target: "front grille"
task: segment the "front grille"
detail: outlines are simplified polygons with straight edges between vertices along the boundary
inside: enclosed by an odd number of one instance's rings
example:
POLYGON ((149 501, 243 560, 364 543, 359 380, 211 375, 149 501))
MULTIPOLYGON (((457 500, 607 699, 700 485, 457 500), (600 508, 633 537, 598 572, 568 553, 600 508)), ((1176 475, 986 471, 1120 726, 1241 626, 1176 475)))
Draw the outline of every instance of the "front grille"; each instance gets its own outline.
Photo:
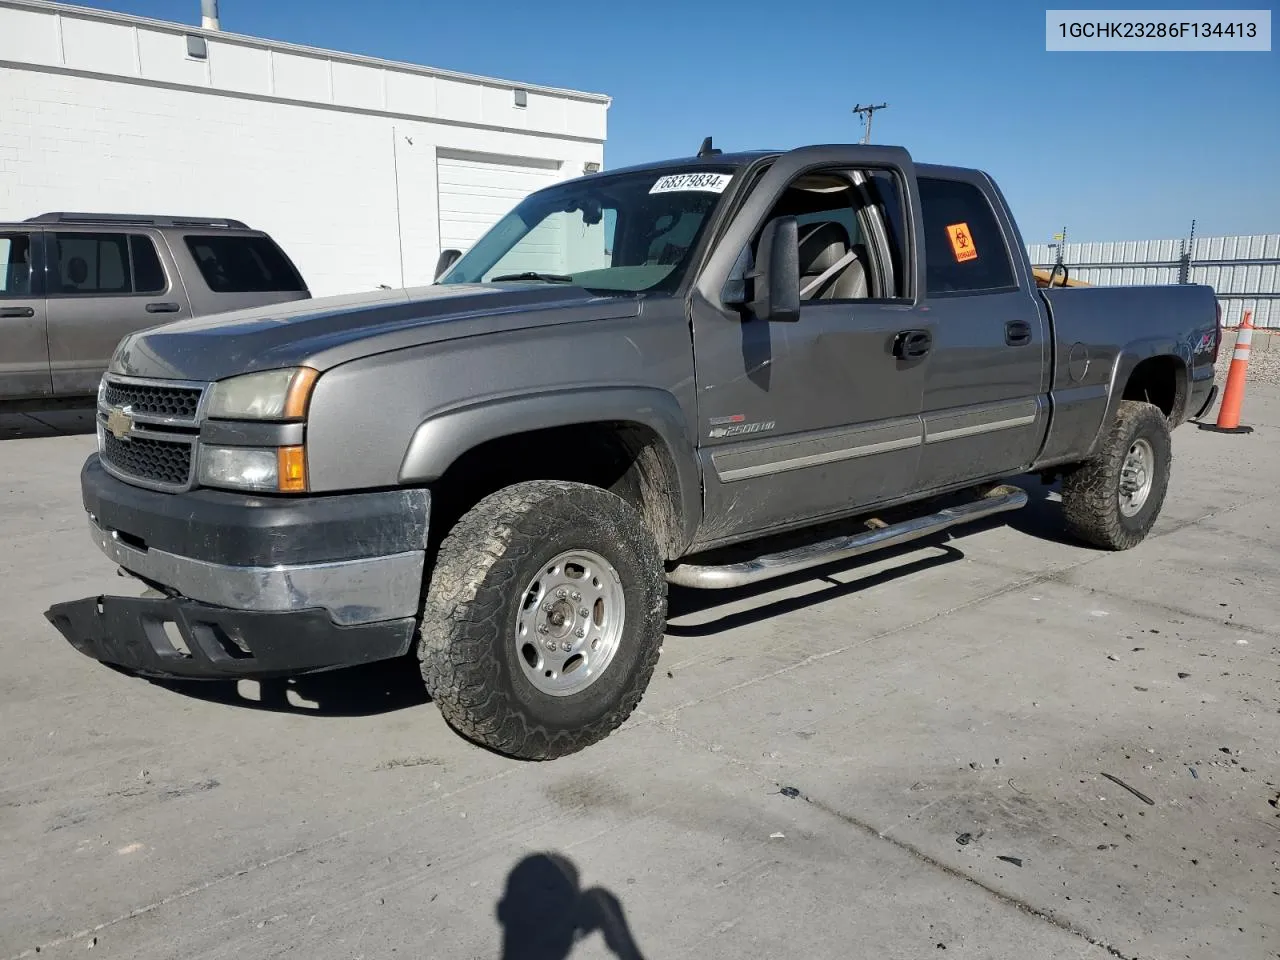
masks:
POLYGON ((193 445, 187 442, 148 438, 135 433, 127 440, 119 440, 109 432, 102 430, 101 453, 102 458, 119 472, 146 482, 174 486, 186 486, 190 479, 193 445))
POLYGON ((107 407, 129 406, 133 414, 144 415, 194 421, 198 410, 202 392, 199 387, 167 386, 121 382, 108 380, 104 390, 103 401, 107 407))

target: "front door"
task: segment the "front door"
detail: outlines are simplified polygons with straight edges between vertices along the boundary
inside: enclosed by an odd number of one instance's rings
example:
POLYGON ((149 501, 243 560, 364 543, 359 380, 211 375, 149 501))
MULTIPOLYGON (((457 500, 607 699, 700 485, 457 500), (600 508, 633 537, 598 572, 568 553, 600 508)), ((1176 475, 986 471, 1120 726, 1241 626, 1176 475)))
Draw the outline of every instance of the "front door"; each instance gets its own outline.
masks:
POLYGON ((1035 459, 1046 429, 1049 358, 1048 332, 1031 277, 1020 277, 1014 265, 1015 231, 990 202, 981 173, 960 172, 947 176, 920 176, 919 184, 926 264, 926 294, 935 325, 924 395, 925 441, 920 460, 920 482, 923 489, 947 487, 972 480, 1011 475, 1024 471, 1035 459))
POLYGON ((692 318, 697 374, 700 455, 704 472, 706 522, 698 547, 853 512, 911 491, 915 487, 922 429, 923 360, 894 355, 899 332, 929 326, 909 297, 910 264, 902 237, 888 229, 883 205, 897 204, 912 185, 906 152, 865 146, 798 150, 779 159, 761 181, 720 241, 739 250, 739 265, 751 259, 762 227, 772 218, 794 215, 798 220, 802 301, 798 323, 764 322, 746 312, 727 311, 694 293, 692 318), (874 181, 897 183, 897 191, 879 191, 874 181), (884 166, 879 177, 867 177, 867 168, 884 166))
POLYGON ((31 399, 49 396, 51 389, 49 358, 46 330, 46 313, 41 273, 37 268, 40 231, 0 230, 0 399, 31 399))
POLYGON ((187 300, 177 276, 167 276, 151 236, 144 233, 67 231, 46 231, 48 310, 48 347, 53 390, 60 396, 93 396, 119 341, 128 334, 190 315, 187 300))

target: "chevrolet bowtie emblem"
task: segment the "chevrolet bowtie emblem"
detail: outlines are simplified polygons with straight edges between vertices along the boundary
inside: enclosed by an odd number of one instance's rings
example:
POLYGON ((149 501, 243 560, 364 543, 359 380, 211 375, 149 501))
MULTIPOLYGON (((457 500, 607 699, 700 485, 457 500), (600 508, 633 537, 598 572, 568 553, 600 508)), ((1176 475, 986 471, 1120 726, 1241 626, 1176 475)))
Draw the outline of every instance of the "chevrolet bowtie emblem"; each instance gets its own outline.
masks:
POLYGON ((133 430, 133 420, 129 406, 111 408, 108 414, 106 422, 107 428, 116 439, 121 440, 127 439, 133 430))

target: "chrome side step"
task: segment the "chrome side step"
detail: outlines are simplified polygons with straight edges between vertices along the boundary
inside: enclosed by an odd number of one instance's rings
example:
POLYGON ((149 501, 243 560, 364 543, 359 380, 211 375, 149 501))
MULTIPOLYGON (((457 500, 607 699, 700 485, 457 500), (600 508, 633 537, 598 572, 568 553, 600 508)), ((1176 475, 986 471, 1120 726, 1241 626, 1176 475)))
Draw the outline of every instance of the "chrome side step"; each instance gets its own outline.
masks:
POLYGON ((882 525, 864 532, 755 558, 748 561, 716 566, 680 564, 668 572, 667 579, 671 584, 698 589, 726 589, 744 586, 919 539, 952 527, 1023 507, 1028 501, 1028 494, 1019 487, 1005 484, 993 487, 978 500, 891 525, 882 525))

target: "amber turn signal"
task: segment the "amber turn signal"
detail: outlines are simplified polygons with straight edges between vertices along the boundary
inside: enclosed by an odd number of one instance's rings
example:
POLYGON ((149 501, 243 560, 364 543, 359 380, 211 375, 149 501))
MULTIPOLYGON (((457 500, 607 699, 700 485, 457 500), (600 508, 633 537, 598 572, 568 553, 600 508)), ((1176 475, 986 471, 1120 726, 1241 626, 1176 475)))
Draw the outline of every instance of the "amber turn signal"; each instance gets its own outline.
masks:
POLYGON ((278 467, 278 489, 283 492, 304 492, 307 488, 307 481, 305 447, 300 446, 277 447, 278 467))

